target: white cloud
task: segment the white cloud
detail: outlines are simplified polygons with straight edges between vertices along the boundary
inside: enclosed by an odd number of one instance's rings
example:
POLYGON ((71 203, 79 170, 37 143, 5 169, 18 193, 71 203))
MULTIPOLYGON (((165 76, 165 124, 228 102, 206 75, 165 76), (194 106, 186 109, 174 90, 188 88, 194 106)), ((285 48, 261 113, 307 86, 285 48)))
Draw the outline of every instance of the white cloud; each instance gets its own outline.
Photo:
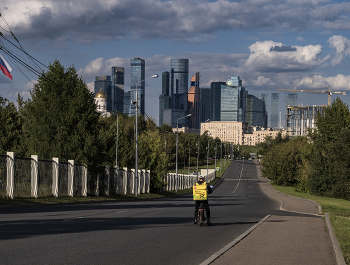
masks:
POLYGON ((325 77, 321 75, 316 75, 302 78, 301 80, 296 87, 296 89, 300 89, 309 88, 322 91, 324 90, 328 90, 329 86, 331 89, 331 91, 337 91, 350 90, 350 75, 346 76, 342 74, 337 74, 339 75, 329 77, 325 77))
POLYGON ((332 58, 332 65, 339 65, 343 60, 346 56, 350 56, 350 40, 342 36, 338 35, 335 35, 330 38, 329 37, 328 43, 330 43, 330 47, 336 49, 334 58, 332 58))
POLYGON ((16 33, 22 39, 31 39, 44 38, 65 41, 72 40, 82 43, 88 43, 102 40, 141 39, 169 39, 187 42, 201 42, 213 39, 216 31, 231 30, 253 30, 258 29, 274 31, 285 30, 306 30, 312 28, 320 28, 321 30, 350 29, 350 3, 346 1, 342 3, 335 3, 324 1, 287 1, 265 0, 236 1, 222 0, 213 1, 207 0, 188 1, 184 0, 167 1, 149 0, 118 0, 100 1, 88 0, 72 1, 38 0, 25 1, 19 0, 3 0, 0 11, 16 33))
POLYGON ((245 65, 247 68, 262 72, 294 72, 309 71, 329 60, 329 55, 324 58, 319 57, 322 52, 322 45, 294 46, 286 46, 279 42, 269 41, 264 41, 262 42, 257 42, 249 47, 251 53, 245 65))
POLYGON ((276 84, 276 83, 270 80, 270 79, 263 76, 259 76, 256 80, 252 80, 251 83, 252 85, 257 86, 275 86, 276 84))

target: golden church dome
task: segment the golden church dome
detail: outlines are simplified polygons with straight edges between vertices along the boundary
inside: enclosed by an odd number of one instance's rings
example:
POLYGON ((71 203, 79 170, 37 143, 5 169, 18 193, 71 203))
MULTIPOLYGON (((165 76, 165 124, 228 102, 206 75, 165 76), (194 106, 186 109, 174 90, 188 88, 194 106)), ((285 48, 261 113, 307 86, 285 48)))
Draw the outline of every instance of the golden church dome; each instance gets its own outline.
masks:
POLYGON ((98 93, 96 93, 95 98, 106 98, 107 99, 108 98, 105 92, 102 91, 102 87, 98 93))

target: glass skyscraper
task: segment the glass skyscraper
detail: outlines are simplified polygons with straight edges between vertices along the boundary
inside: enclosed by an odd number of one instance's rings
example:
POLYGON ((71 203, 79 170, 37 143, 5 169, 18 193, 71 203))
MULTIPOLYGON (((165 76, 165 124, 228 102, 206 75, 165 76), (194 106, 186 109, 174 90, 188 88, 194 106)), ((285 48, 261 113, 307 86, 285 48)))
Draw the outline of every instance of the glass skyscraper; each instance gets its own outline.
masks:
POLYGON ((170 67, 171 79, 171 94, 183 94, 188 92, 188 81, 189 63, 189 59, 171 59, 170 67))
MULTIPOLYGON (((164 109, 171 109, 171 105, 172 99, 169 95, 170 81, 170 73, 166 71, 162 73, 162 93, 159 97, 159 126, 161 126, 164 122, 164 109)), ((168 124, 171 125, 171 122, 168 124)))
MULTIPOLYGON (((145 113, 145 83, 144 81, 140 82, 140 81, 145 79, 145 62, 143 59, 139 58, 133 58, 135 59, 131 59, 131 84, 130 82, 131 100, 136 103, 136 83, 137 85, 137 91, 138 97, 137 101, 138 101, 139 114, 144 115, 145 113)), ((130 109, 129 114, 131 115, 135 115, 136 113, 136 105, 134 104, 130 104, 130 109)))
POLYGON ((112 90, 111 94, 112 100, 112 110, 119 112, 123 112, 124 98, 124 67, 112 67, 112 90))
POLYGON ((248 95, 247 97, 247 101, 245 115, 245 120, 248 124, 248 126, 257 126, 265 128, 267 128, 267 114, 265 105, 265 101, 256 97, 253 95, 248 95))
POLYGON ((239 76, 234 76, 225 83, 228 85, 221 85, 221 100, 220 117, 220 121, 236 121, 245 122, 246 101, 248 93, 242 85, 242 80, 240 80, 239 76))
POLYGON ((220 121, 220 117, 221 101, 221 87, 226 85, 226 83, 224 82, 212 82, 211 85, 211 103, 210 120, 213 121, 220 121))
POLYGON ((289 106, 295 106, 297 105, 298 95, 297 93, 286 93, 285 97, 286 107, 289 106))
POLYGON ((278 104, 279 98, 279 93, 271 93, 271 111, 270 124, 271 128, 279 128, 279 115, 278 108, 279 108, 278 104))

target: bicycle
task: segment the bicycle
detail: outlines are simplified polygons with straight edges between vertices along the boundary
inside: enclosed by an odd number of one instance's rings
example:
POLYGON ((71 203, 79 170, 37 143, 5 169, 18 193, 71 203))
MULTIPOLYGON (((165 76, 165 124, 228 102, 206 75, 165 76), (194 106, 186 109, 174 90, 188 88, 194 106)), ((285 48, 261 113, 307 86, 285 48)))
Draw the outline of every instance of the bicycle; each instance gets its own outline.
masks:
POLYGON ((205 203, 201 202, 198 209, 198 219, 200 226, 202 226, 204 221, 206 220, 205 217, 204 204, 205 203))

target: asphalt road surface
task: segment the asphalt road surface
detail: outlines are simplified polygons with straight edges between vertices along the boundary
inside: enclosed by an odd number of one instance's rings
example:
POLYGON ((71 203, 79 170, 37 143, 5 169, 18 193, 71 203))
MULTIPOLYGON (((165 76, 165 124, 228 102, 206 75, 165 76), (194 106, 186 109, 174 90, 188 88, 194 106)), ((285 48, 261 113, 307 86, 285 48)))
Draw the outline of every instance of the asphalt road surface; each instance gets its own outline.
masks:
POLYGON ((199 264, 221 249, 269 214, 279 209, 279 203, 266 196, 262 191, 259 184, 256 164, 252 161, 235 160, 229 167, 219 184, 209 196, 212 226, 202 225, 194 225, 194 204, 191 194, 169 198, 137 201, 93 203, 65 205, 0 208, 0 264, 199 264))

